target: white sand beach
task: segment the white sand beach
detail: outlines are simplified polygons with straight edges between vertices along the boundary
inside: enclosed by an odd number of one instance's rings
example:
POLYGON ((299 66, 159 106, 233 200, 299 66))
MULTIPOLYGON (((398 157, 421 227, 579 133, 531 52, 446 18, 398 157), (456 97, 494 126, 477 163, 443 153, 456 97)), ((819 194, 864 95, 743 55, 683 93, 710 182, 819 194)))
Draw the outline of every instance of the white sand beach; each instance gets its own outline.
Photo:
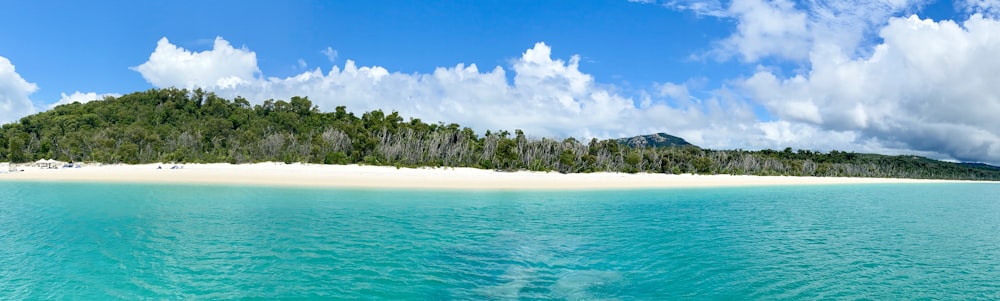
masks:
POLYGON ((7 163, 0 163, 0 181, 15 180, 91 182, 118 182, 255 185, 286 186, 382 188, 473 189, 602 189, 749 186, 888 183, 922 183, 949 182, 944 180, 812 177, 704 175, 627 174, 616 173, 561 174, 554 172, 502 172, 469 168, 402 168, 375 166, 265 163, 235 165, 229 164, 190 164, 176 165, 179 169, 172 169, 173 164, 117 165, 85 165, 80 168, 47 169, 29 166, 20 166, 17 172, 7 172, 7 163))

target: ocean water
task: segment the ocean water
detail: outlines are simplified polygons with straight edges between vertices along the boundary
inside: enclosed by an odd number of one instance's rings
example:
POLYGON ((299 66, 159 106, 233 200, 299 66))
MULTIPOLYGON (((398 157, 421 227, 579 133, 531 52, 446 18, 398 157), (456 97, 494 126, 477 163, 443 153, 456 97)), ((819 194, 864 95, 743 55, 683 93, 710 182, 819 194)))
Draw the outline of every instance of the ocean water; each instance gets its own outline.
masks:
POLYGON ((0 299, 134 300, 139 299, 293 299, 297 298, 454 300, 537 299, 602 300, 740 299, 1000 299, 1000 184, 921 184, 596 191, 449 191, 310 189, 224 186, 124 185, 16 182, 0 182, 0 299))

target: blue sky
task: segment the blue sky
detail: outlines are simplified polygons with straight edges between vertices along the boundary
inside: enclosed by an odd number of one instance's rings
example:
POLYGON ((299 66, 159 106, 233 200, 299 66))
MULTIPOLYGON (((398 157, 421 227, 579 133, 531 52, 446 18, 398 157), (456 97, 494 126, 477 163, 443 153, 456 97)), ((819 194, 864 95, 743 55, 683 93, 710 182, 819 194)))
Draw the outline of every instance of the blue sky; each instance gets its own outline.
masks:
POLYGON ((102 1, 95 3, 52 1, 7 1, 0 12, 0 109, 0 121, 8 122, 56 104, 169 86, 208 89, 227 97, 244 96, 255 102, 304 94, 326 111, 342 104, 355 111, 375 109, 393 110, 429 121, 459 122, 479 130, 520 128, 539 137, 616 137, 658 132, 674 133, 703 146, 715 148, 794 148, 914 154, 965 161, 1000 162, 1000 126, 993 116, 1000 112, 999 67, 992 53, 1000 53, 1000 4, 995 1, 843 1, 734 0, 624 1, 264 1, 102 1))
POLYGON ((297 61, 302 58, 311 67, 331 65, 321 50, 330 47, 338 51, 338 57, 354 59, 359 65, 378 65, 394 72, 412 73, 433 71, 435 67, 466 63, 487 67, 504 66, 538 41, 554 46, 553 56, 562 57, 578 54, 583 58, 582 68, 602 82, 638 87, 664 81, 683 81, 690 77, 723 78, 736 74, 733 69, 707 65, 688 57, 706 49, 712 41, 730 31, 733 24, 724 20, 700 17, 693 14, 622 1, 443 1, 436 3, 417 1, 112 1, 93 3, 62 1, 15 1, 6 5, 0 21, 0 53, 16 63, 22 76, 40 85, 33 99, 39 103, 55 103, 63 92, 82 91, 126 92, 147 89, 151 86, 127 67, 139 65, 146 60, 160 38, 167 37, 178 46, 197 51, 210 49, 216 36, 221 36, 237 47, 245 46, 257 53, 260 69, 268 76, 286 77, 303 72, 297 61))

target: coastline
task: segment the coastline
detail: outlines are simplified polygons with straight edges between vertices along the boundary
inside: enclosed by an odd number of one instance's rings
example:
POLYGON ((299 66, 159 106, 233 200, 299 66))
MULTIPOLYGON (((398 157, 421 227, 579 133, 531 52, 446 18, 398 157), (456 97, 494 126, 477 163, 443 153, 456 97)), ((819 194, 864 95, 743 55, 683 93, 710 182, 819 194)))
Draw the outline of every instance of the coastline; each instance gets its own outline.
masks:
POLYGON ((19 172, 7 173, 7 163, 0 163, 0 181, 31 181, 182 184, 253 185, 303 187, 433 189, 558 190, 669 188, 805 185, 915 183, 966 183, 974 181, 874 178, 766 176, 635 174, 601 172, 597 173, 563 174, 555 172, 532 172, 528 171, 506 172, 468 168, 399 168, 388 166, 293 164, 267 162, 263 163, 232 165, 224 163, 176 165, 179 169, 171 169, 172 164, 113 165, 86 165, 80 168, 45 169, 37 167, 22 166, 19 172))

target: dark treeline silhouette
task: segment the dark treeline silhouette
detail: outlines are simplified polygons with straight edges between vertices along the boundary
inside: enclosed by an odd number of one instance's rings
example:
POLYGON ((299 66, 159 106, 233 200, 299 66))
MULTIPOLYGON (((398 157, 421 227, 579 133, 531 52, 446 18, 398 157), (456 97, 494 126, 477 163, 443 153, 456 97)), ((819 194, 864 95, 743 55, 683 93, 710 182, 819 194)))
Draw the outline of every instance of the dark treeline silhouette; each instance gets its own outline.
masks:
POLYGON ((457 124, 427 123, 415 118, 405 119, 395 112, 389 114, 376 110, 357 116, 341 106, 330 112, 320 112, 306 97, 294 97, 287 101, 267 101, 253 106, 243 97, 230 100, 199 90, 171 89, 151 90, 84 104, 76 103, 59 106, 51 110, 22 118, 19 122, 7 124, 0 129, 0 158, 15 163, 51 158, 69 162, 138 163, 174 162, 209 163, 219 162, 244 163, 271 161, 329 164, 360 164, 397 166, 468 167, 502 170, 557 171, 567 173, 604 171, 627 172, 860 177, 887 177, 1000 180, 1000 169, 988 165, 950 163, 912 156, 891 156, 833 151, 826 153, 787 148, 782 151, 709 150, 690 145, 678 138, 662 134, 643 138, 665 141, 677 146, 630 145, 622 139, 579 141, 575 139, 529 139, 521 130, 486 132, 482 135, 457 124))

